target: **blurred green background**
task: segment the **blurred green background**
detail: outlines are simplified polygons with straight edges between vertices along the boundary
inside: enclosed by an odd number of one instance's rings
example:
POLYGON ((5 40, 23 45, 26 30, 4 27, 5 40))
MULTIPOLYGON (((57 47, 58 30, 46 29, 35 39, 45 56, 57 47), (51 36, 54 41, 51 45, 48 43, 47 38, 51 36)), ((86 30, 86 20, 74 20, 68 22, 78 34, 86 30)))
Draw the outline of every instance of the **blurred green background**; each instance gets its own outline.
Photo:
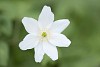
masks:
POLYGON ((100 67, 100 0, 0 0, 0 67, 100 67), (34 49, 25 51, 20 50, 18 46, 20 41, 24 38, 27 33, 24 28, 24 27, 21 22, 21 19, 26 16, 27 17, 33 17, 36 19, 38 19, 38 17, 44 5, 47 5, 51 7, 52 9, 52 11, 55 15, 55 20, 66 18, 68 18, 71 22, 71 24, 69 26, 63 33, 64 34, 72 41, 72 44, 67 48, 58 48, 59 54, 59 59, 56 61, 52 61, 49 57, 45 55, 43 60, 42 63, 36 63, 34 60, 34 49))

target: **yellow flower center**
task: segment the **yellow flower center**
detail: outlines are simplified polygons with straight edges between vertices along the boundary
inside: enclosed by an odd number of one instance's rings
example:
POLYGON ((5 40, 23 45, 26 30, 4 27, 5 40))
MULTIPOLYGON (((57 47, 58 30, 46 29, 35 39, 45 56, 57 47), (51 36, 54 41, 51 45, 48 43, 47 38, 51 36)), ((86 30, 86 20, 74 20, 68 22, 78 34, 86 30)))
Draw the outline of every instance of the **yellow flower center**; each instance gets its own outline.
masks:
POLYGON ((42 34, 43 37, 46 37, 47 35, 46 31, 45 33, 44 31, 42 34))

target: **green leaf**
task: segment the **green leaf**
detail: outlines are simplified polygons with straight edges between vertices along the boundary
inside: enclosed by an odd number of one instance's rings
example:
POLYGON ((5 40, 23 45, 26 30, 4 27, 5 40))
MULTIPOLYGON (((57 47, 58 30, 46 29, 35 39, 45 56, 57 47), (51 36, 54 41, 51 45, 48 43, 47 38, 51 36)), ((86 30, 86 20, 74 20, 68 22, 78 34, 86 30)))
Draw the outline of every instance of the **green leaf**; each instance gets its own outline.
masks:
POLYGON ((45 53, 44 58, 42 62, 42 65, 46 66, 48 62, 52 61, 51 60, 45 53))
POLYGON ((0 66, 7 66, 9 57, 9 51, 8 44, 3 41, 0 41, 0 66))
POLYGON ((5 36, 10 36, 12 32, 12 24, 10 20, 10 18, 9 20, 6 16, 2 15, 4 16, 0 17, 0 31, 1 33, 7 35, 5 36))

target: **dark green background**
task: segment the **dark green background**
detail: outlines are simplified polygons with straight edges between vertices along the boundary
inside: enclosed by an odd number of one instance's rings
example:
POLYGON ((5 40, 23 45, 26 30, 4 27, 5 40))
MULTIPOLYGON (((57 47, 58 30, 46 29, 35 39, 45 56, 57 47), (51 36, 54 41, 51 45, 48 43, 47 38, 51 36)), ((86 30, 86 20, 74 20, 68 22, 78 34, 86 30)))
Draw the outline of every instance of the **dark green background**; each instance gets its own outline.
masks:
POLYGON ((100 0, 0 0, 0 67, 100 67, 100 0), (52 9, 52 11, 55 15, 55 20, 61 19, 65 18, 64 19, 68 18, 70 21, 71 22, 69 26, 63 33, 64 34, 72 41, 71 45, 67 48, 58 48, 59 54, 59 59, 56 61, 52 61, 49 57, 45 55, 43 61, 40 63, 36 63, 34 60, 34 49, 25 51, 20 50, 18 46, 20 41, 22 41, 22 40, 27 33, 24 28, 24 27, 21 22, 21 19, 26 16, 27 17, 33 17, 36 19, 38 19, 38 17, 44 5, 47 5, 51 7, 52 9))

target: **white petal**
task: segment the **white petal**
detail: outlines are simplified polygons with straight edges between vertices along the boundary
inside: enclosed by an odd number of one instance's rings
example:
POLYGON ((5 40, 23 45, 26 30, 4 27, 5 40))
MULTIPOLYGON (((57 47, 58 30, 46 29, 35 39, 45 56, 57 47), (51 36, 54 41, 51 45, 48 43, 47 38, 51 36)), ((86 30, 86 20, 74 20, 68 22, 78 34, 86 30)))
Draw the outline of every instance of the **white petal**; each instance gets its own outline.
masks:
POLYGON ((39 42, 39 37, 29 34, 27 35, 26 36, 23 40, 23 41, 19 43, 19 46, 21 50, 25 50, 34 48, 39 42))
POLYGON ((71 43, 71 42, 65 35, 61 34, 52 34, 50 38, 48 39, 50 43, 56 46, 63 47, 68 47, 71 43))
POLYGON ((45 53, 53 60, 57 60, 58 58, 58 52, 56 46, 53 45, 46 41, 44 41, 43 44, 43 48, 45 53))
POLYGON ((35 48, 34 51, 35 49, 35 61, 37 62, 41 62, 43 58, 44 54, 43 47, 43 43, 40 42, 35 48))
POLYGON ((46 6, 44 6, 40 14, 38 21, 39 21, 39 25, 43 27, 45 27, 49 25, 51 23, 53 23, 54 19, 54 14, 52 12, 50 7, 46 6))
POLYGON ((37 20, 33 19, 34 18, 24 17, 22 20, 22 22, 25 28, 28 33, 37 34, 39 31, 38 23, 37 20))
POLYGON ((50 28, 51 31, 55 33, 61 33, 70 23, 71 22, 67 19, 61 19, 63 20, 58 20, 53 23, 50 28))

